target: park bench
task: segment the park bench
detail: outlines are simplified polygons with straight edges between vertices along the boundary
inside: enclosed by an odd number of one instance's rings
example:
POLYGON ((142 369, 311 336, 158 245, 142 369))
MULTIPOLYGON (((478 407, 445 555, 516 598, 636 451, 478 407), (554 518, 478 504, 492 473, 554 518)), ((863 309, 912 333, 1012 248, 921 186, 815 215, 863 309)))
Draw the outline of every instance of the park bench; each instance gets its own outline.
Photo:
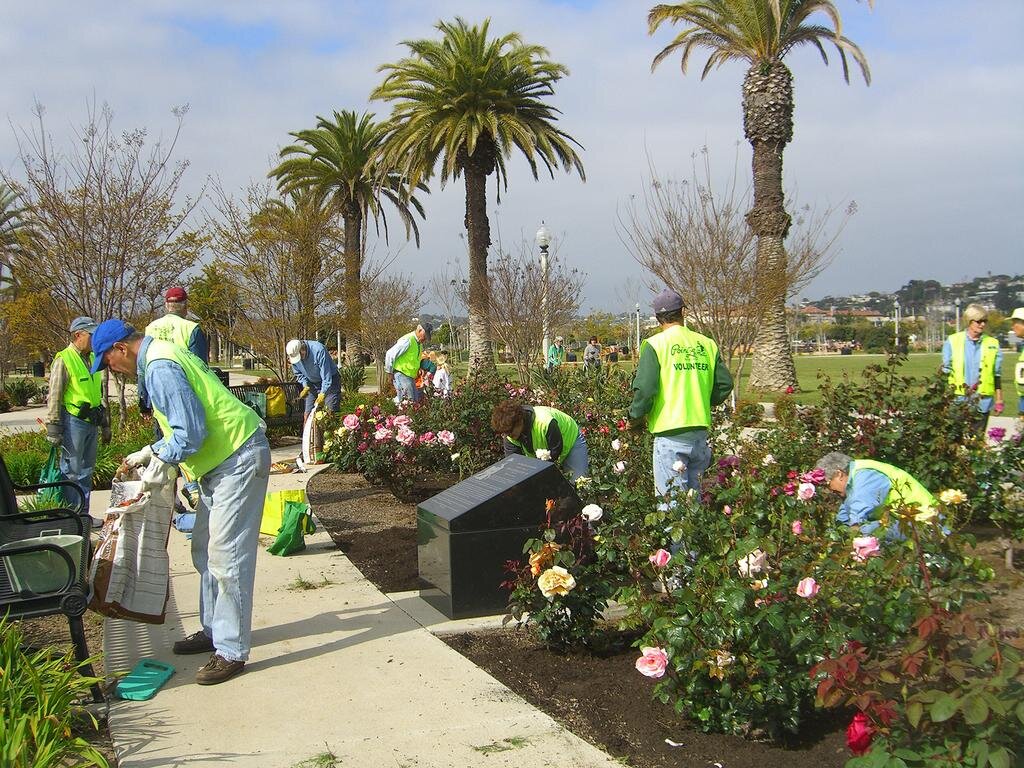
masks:
MULTIPOLYGON (((84 507, 84 498, 78 486, 71 482, 65 482, 20 486, 14 484, 0 455, 0 545, 6 545, 0 561, 0 614, 10 619, 25 619, 61 614, 67 616, 75 657, 80 662, 87 662, 89 654, 82 618, 87 608, 89 595, 88 566, 91 553, 90 534, 93 522, 84 507), (64 582, 60 587, 39 594, 26 588, 16 590, 7 566, 8 560, 51 552, 50 564, 59 563, 54 583, 64 582), (20 511, 16 495, 36 492, 48 488, 60 488, 65 497, 74 501, 66 507, 42 510, 20 511), (63 548, 46 539, 54 535, 81 536, 80 557, 74 558, 63 548)), ((92 686, 93 701, 102 702, 103 696, 98 684, 92 686)), ((80 668, 85 676, 94 677, 92 665, 87 663, 80 668)))
POLYGON ((298 382, 271 381, 267 382, 231 386, 227 387, 237 398, 251 407, 263 418, 269 428, 292 426, 301 429, 304 413, 304 402, 297 400, 302 387, 298 382), (280 387, 285 393, 286 411, 285 415, 268 416, 266 412, 266 391, 268 387, 280 387))

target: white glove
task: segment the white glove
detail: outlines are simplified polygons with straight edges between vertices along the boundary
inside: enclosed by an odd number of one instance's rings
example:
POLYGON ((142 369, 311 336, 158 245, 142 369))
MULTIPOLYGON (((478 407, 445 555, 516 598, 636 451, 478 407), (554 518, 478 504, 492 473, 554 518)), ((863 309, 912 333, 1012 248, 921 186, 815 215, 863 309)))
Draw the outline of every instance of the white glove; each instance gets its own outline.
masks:
POLYGON ((177 476, 177 470, 175 465, 167 463, 153 455, 141 477, 140 488, 142 492, 156 492, 175 481, 177 476))
POLYGON ((154 456, 151 446, 147 445, 140 450, 129 454, 125 457, 124 462, 129 468, 135 468, 148 465, 154 456))

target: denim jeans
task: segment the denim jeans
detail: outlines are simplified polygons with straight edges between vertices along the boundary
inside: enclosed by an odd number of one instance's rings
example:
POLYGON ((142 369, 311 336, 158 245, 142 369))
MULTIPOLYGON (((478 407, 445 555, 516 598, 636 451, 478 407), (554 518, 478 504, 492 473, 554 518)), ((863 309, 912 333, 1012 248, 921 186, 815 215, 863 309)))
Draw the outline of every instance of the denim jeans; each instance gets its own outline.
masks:
POLYGON ((192 560, 201 577, 200 594, 200 617, 204 632, 211 637, 218 653, 229 661, 244 661, 248 659, 251 643, 252 610, 259 532, 270 469, 270 449, 265 433, 261 428, 234 453, 200 479, 200 500, 192 535, 192 560))
POLYGON ((394 383, 396 390, 395 403, 400 404, 404 398, 416 403, 419 399, 419 391, 415 386, 415 380, 398 371, 394 371, 394 383))
MULTIPOLYGON (((325 392, 325 403, 328 410, 332 413, 338 413, 340 406, 340 385, 325 392)), ((315 389, 311 387, 305 398, 305 406, 304 410, 306 414, 312 411, 316 399, 319 394, 319 389, 315 389)))
POLYGON ((573 482, 580 477, 589 475, 589 461, 588 448, 583 434, 580 434, 563 462, 563 469, 569 474, 570 478, 573 482))
POLYGON ((84 511, 88 512, 93 472, 96 461, 98 433, 98 427, 63 410, 62 415, 63 436, 59 462, 60 470, 65 479, 75 483, 81 488, 84 498, 84 511))
POLYGON ((711 464, 711 452, 707 442, 707 434, 705 430, 695 430, 671 436, 655 436, 653 448, 653 470, 656 489, 659 496, 664 496, 672 489, 684 491, 691 489, 700 490, 700 476, 711 464), (672 468, 676 462, 682 462, 683 466, 681 471, 672 468))

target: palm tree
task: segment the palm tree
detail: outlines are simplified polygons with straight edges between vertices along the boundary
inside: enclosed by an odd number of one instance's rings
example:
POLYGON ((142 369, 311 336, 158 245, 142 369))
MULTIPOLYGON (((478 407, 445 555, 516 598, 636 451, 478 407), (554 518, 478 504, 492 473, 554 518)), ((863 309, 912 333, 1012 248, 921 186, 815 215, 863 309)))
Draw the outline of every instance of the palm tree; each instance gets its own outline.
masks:
POLYGON ((583 165, 574 148, 582 145, 555 125, 561 112, 544 101, 554 93, 554 84, 569 72, 563 65, 549 61, 546 48, 526 44, 517 33, 489 39, 489 19, 474 27, 457 17, 452 23, 438 22, 441 40, 404 41, 412 55, 378 69, 388 74, 370 97, 394 102, 388 136, 384 148, 385 158, 414 184, 429 177, 439 168, 442 186, 450 179, 465 178, 466 208, 464 223, 468 235, 470 344, 471 367, 493 366, 488 317, 487 257, 490 239, 486 189, 487 176, 496 173, 499 186, 507 189, 506 161, 517 148, 527 160, 536 180, 538 176, 538 157, 552 177, 559 164, 569 173, 574 169, 585 180, 583 165))
POLYGON ((754 202, 746 218, 757 238, 758 261, 762 271, 760 308, 762 318, 755 344, 750 383, 752 388, 777 391, 798 386, 785 324, 786 272, 787 263, 784 243, 792 221, 785 209, 782 176, 783 151, 793 136, 793 97, 792 74, 782 60, 792 49, 802 45, 813 45, 828 64, 825 41, 837 48, 845 80, 849 82, 848 54, 859 66, 866 83, 871 84, 867 61, 859 47, 841 34, 841 18, 832 0, 696 0, 673 5, 657 5, 648 13, 649 31, 652 35, 664 22, 687 25, 654 59, 652 69, 670 55, 680 52, 683 73, 695 48, 711 50, 701 78, 728 61, 743 60, 749 64, 742 90, 745 136, 752 146, 754 202), (829 17, 832 28, 809 22, 809 17, 819 12, 829 17))
POLYGON ((21 238, 30 231, 26 208, 19 204, 19 193, 6 184, 0 182, 0 297, 8 296, 14 289, 12 269, 14 256, 21 250, 21 238))
MULTIPOLYGON (((365 225, 368 218, 384 228, 385 240, 389 231, 382 203, 385 199, 394 207, 404 225, 407 238, 411 233, 419 246, 419 233, 414 214, 424 217, 423 208, 401 176, 382 164, 379 150, 386 133, 384 125, 373 121, 374 114, 343 110, 335 113, 333 121, 318 116, 316 128, 290 133, 299 142, 281 149, 282 162, 268 174, 277 180, 280 192, 287 195, 300 190, 307 190, 323 202, 336 208, 344 221, 345 299, 344 324, 348 341, 346 353, 350 363, 358 356, 361 333, 361 273, 365 248, 365 225)), ((415 190, 427 192, 425 185, 416 185, 415 190)))

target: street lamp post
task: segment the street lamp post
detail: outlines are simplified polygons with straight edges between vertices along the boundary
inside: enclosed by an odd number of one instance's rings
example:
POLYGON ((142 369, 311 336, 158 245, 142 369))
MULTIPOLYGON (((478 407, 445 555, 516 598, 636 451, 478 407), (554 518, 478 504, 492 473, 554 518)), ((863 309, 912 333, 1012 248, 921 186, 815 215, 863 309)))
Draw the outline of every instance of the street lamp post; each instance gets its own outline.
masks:
POLYGON ((959 296, 955 300, 956 326, 956 330, 958 333, 961 329, 960 310, 961 304, 961 300, 959 296))
POLYGON ((636 336, 634 351, 635 349, 634 359, 638 361, 639 359, 639 350, 641 341, 640 338, 640 306, 638 301, 635 305, 635 314, 636 336))
POLYGON ((900 303, 897 298, 894 303, 895 313, 895 348, 897 353, 899 352, 900 342, 900 303))
POLYGON ((542 284, 541 307, 543 335, 542 363, 546 366, 549 346, 548 305, 548 250, 551 239, 550 233, 542 220, 542 226, 536 231, 535 241, 540 250, 542 284))

